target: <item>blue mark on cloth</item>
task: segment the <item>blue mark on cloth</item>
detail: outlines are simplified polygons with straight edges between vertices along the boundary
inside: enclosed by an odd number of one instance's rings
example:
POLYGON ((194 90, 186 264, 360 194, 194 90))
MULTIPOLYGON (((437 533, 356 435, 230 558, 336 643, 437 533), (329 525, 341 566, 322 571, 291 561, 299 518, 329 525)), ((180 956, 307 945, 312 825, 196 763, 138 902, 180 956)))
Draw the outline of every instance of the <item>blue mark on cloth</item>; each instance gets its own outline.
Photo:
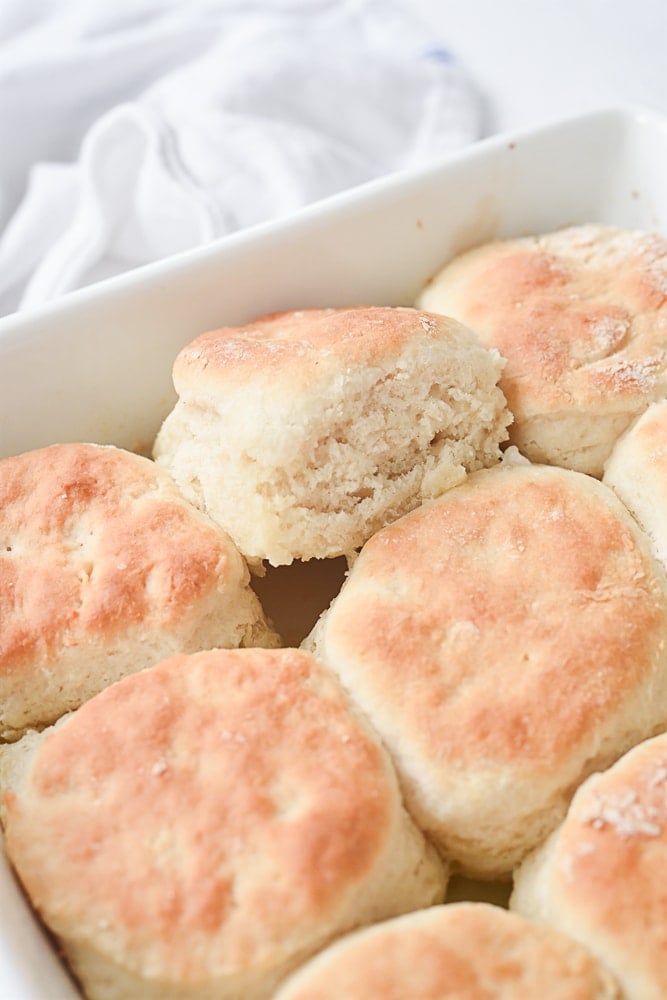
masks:
POLYGON ((422 58, 429 59, 439 62, 451 62, 452 58, 451 54, 446 49, 439 47, 425 50, 422 53, 422 58))

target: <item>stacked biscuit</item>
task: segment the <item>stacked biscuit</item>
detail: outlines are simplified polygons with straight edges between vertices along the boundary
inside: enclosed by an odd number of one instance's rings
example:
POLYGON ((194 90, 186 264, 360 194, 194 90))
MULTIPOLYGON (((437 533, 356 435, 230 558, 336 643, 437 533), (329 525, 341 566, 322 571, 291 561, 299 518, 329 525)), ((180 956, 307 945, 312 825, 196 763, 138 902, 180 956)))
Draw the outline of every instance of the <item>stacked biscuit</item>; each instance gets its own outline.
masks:
POLYGON ((667 859, 667 597, 667 527, 661 504, 667 468, 667 248, 658 237, 587 225, 556 234, 492 244, 452 261, 422 292, 415 308, 357 307, 281 313, 203 335, 185 347, 173 365, 178 402, 156 437, 153 462, 113 448, 64 444, 0 462, 0 688, 2 815, 8 854, 38 913, 56 936, 86 997, 154 997, 483 997, 651 998, 667 993, 667 966, 659 943, 667 915, 655 873, 667 859), (285 648, 255 594, 249 572, 348 557, 347 579, 299 648, 285 648), (483 903, 443 903, 449 872, 480 880, 515 880, 511 914, 483 903), (615 914, 610 897, 622 878, 633 912, 615 914))

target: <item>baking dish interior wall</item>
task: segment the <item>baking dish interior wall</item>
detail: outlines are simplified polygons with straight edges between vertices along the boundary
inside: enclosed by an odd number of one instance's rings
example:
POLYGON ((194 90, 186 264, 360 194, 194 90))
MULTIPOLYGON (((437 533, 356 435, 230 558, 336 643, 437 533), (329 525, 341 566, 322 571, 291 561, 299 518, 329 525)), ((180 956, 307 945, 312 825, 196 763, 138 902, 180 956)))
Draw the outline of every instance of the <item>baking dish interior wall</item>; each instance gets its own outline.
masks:
POLYGON ((664 231, 667 226, 667 197, 662 180, 667 159, 667 128, 650 114, 610 111, 546 127, 538 131, 483 141, 428 170, 378 181, 308 208, 291 219, 268 224, 83 290, 31 314, 0 319, 0 457, 58 441, 85 439, 145 451, 174 400, 170 367, 179 348, 202 331, 224 324, 236 324, 273 310, 321 305, 410 303, 421 285, 450 255, 491 238, 535 232, 590 220, 664 231))

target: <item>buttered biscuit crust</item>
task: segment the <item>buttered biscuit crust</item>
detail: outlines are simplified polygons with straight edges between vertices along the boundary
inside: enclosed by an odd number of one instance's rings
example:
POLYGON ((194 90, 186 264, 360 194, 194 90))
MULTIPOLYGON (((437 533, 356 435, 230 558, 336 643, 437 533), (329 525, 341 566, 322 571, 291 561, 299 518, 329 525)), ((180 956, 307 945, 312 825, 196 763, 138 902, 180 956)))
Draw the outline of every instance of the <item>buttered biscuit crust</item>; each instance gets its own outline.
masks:
POLYGON ((496 348, 507 361, 500 383, 515 419, 511 431, 512 440, 531 460, 575 469, 599 477, 614 444, 632 421, 653 401, 667 395, 667 242, 661 235, 590 224, 541 235, 490 243, 456 257, 419 294, 417 306, 455 317, 475 331, 485 345, 496 348))
POLYGON ((628 999, 661 1000, 667 995, 667 960, 664 943, 667 932, 667 900, 662 877, 667 861, 667 736, 661 735, 637 745, 605 772, 592 776, 578 791, 560 828, 517 870, 511 905, 517 912, 566 931, 586 945, 616 975, 628 999))
POLYGON ((573 788, 602 762, 608 763, 667 722, 666 600, 664 577, 631 517, 610 490, 588 476, 555 468, 511 465, 475 473, 462 485, 378 533, 364 547, 340 593, 305 643, 337 673, 386 741, 400 772, 408 802, 420 824, 470 876, 505 877, 519 860, 561 820, 573 788))
POLYGON ((226 529, 247 558, 279 564, 350 554, 379 528, 464 478, 468 471, 497 463, 511 417, 497 384, 503 362, 496 352, 485 350, 474 335, 454 321, 408 308, 357 307, 289 312, 269 315, 245 326, 211 331, 184 348, 174 363, 174 383, 180 398, 159 432, 153 451, 157 461, 171 471, 184 493, 226 529))
POLYGON ((217 650, 172 658, 113 685, 33 743, 27 755, 17 743, 4 750, 6 848, 33 903, 60 940, 89 997, 265 997, 288 970, 337 935, 352 927, 442 900, 447 873, 403 810, 395 774, 381 745, 327 672, 308 655, 296 650, 217 650))
POLYGON ((66 443, 0 460, 0 738, 15 739, 27 728, 48 724, 115 680, 175 652, 216 646, 273 645, 277 642, 250 587, 247 566, 228 536, 183 499, 170 477, 150 460, 110 446, 66 443))
POLYGON ((579 943, 545 927, 537 926, 500 908, 480 903, 462 903, 434 907, 388 921, 345 937, 305 965, 277 992, 275 1000, 403 1000, 460 1000, 527 1000, 539 997, 543 1000, 621 1000, 620 991, 612 978, 579 943))

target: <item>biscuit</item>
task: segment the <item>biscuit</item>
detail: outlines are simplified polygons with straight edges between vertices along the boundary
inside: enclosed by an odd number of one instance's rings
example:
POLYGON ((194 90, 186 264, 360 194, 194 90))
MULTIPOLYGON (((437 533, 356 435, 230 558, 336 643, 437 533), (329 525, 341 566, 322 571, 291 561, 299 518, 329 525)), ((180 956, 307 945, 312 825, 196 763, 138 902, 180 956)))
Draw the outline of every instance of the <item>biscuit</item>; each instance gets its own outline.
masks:
POLYGON ((249 586, 248 567, 228 537, 183 498, 166 472, 147 459, 110 446, 65 443, 0 460, 0 739, 17 739, 27 728, 47 725, 117 679, 170 655, 214 646, 275 645, 279 641, 266 622, 260 604, 249 586))
POLYGON ((89 1000, 267 997, 285 974, 335 937, 357 926, 441 901, 446 886, 446 870, 405 812, 394 770, 384 749, 328 671, 301 650, 213 650, 171 658, 111 686, 48 731, 2 749, 7 852, 32 902, 58 940, 89 1000))
POLYGON ((651 541, 654 552, 663 566, 667 568, 667 401, 659 401, 649 407, 645 412, 619 440, 606 463, 603 480, 617 495, 637 520, 651 541))
POLYGON ((576 793, 564 822, 539 849, 526 860, 516 874, 511 906, 522 914, 566 931, 587 946, 616 976, 628 1000, 663 1000, 667 995, 667 899, 664 886, 664 874, 667 869, 667 735, 659 735, 635 747, 606 772, 592 776, 576 793))
POLYGON ((171 472, 186 496, 223 526, 247 558, 279 565, 302 559, 343 556, 359 548, 374 531, 465 477, 466 472, 498 462, 510 417, 497 383, 503 363, 496 352, 483 349, 475 336, 453 321, 407 308, 362 307, 306 310, 268 315, 244 327, 220 329, 203 335, 182 350, 174 363, 173 376, 179 400, 156 437, 154 457, 171 472))
POLYGON ((667 600, 663 575, 635 522, 610 490, 595 479, 575 472, 525 463, 479 471, 441 497, 377 533, 362 550, 340 592, 304 644, 335 672, 371 721, 393 756, 409 806, 418 824, 465 875, 475 878, 502 878, 561 821, 573 790, 585 777, 667 723, 667 600))
POLYGON ((515 418, 510 438, 530 460, 567 467, 599 477, 615 441, 649 403, 667 394, 667 241, 659 235, 590 224, 541 235, 494 242, 464 253, 446 266, 417 297, 418 307, 453 316, 473 329, 487 346, 497 348, 507 363, 500 383, 515 418))
POLYGON ((610 975, 576 942, 550 929, 535 925, 498 907, 477 903, 461 903, 434 907, 394 919, 349 935, 327 949, 294 974, 275 995, 275 1000, 444 1000, 487 1000, 621 1000, 621 993, 610 975))

